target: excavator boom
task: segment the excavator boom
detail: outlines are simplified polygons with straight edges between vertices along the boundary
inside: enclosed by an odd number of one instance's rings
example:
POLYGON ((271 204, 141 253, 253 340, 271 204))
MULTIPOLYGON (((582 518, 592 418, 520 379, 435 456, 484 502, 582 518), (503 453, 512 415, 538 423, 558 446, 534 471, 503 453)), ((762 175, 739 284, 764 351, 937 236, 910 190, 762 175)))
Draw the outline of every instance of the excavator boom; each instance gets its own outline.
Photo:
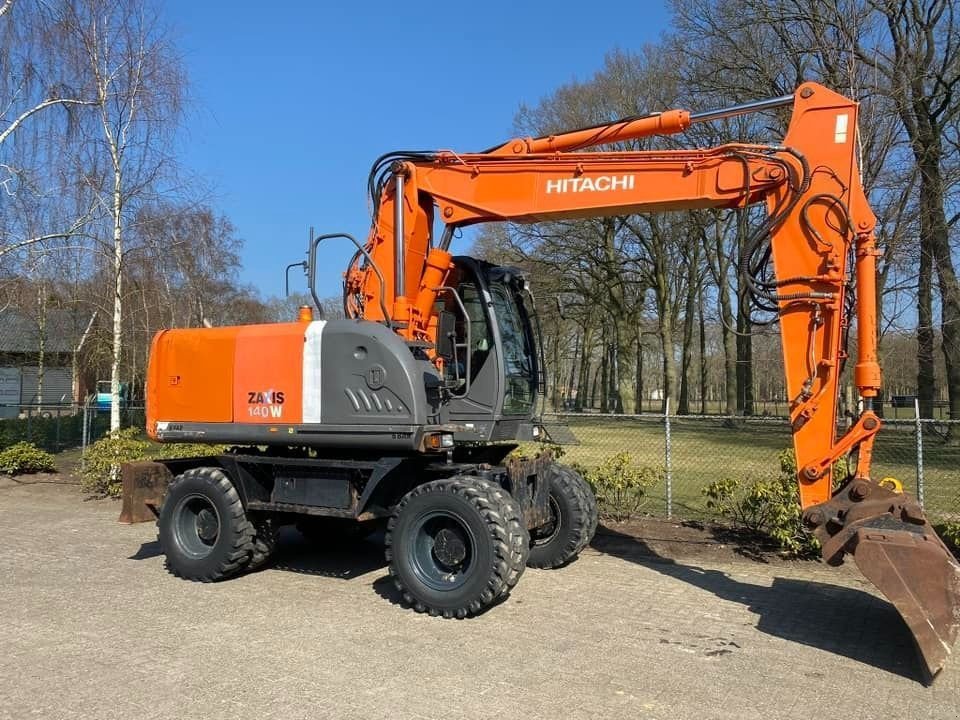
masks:
POLYGON ((370 176, 374 215, 370 236, 346 273, 345 305, 349 315, 387 323, 410 342, 429 346, 438 342, 436 302, 451 269, 450 240, 456 228, 489 221, 527 222, 701 208, 739 208, 763 203, 767 217, 744 241, 737 268, 753 299, 778 314, 803 517, 820 540, 826 561, 836 564, 851 553, 861 570, 896 606, 913 633, 929 677, 937 675, 950 653, 960 625, 960 567, 929 525, 918 503, 898 488, 892 489, 871 478, 872 446, 882 423, 872 408, 882 382, 877 353, 876 220, 862 187, 857 159, 857 103, 814 83, 803 84, 793 95, 698 115, 676 110, 539 138, 516 138, 482 153, 396 152, 379 159, 370 176), (733 144, 698 150, 595 150, 597 146, 684 131, 690 124, 790 104, 794 108, 785 138, 773 145, 733 144), (845 336, 854 319, 850 307, 855 306, 857 351, 854 379, 863 409, 855 424, 840 436, 837 431, 838 382, 846 359, 845 336), (834 488, 830 470, 839 458, 856 458, 855 469, 842 487, 834 488), (435 218, 446 226, 440 239, 432 237, 435 218), (772 260, 773 278, 763 274, 772 260))

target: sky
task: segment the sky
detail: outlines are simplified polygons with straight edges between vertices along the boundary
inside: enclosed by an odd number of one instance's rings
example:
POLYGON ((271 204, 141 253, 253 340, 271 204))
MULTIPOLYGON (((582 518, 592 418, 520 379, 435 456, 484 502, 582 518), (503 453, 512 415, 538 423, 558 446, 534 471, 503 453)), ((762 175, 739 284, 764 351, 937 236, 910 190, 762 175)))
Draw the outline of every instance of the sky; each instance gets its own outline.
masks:
MULTIPOLYGON (((534 104, 568 81, 589 79, 602 66, 605 54, 614 49, 636 50, 658 38, 669 22, 664 0, 627 0, 602 4, 563 1, 409 2, 198 2, 194 0, 167 0, 162 5, 185 63, 190 85, 187 118, 177 143, 181 164, 210 187, 210 204, 232 221, 244 243, 240 281, 256 288, 263 297, 284 294, 284 266, 304 259, 310 225, 320 233, 347 232, 364 241, 370 225, 365 183, 372 160, 391 149, 480 151, 512 137, 512 121, 521 103, 534 104)), ((321 296, 340 295, 342 274, 352 253, 345 239, 321 249, 318 265, 318 291, 321 296)), ((291 290, 303 290, 302 275, 291 272, 291 290)), ((469 236, 453 244, 455 253, 469 250, 469 236)))

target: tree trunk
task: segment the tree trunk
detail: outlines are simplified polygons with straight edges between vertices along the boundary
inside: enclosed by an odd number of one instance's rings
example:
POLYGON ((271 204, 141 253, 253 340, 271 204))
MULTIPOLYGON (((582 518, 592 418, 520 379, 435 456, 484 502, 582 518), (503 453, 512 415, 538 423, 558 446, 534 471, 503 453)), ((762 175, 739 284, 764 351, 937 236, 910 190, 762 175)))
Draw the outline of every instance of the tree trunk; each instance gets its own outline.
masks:
POLYGON ((636 366, 635 389, 635 413, 640 415, 643 411, 643 405, 642 405, 644 389, 643 378, 643 344, 642 340, 643 336, 642 331, 638 326, 636 340, 636 366))
POLYGON ((577 395, 574 408, 577 412, 581 411, 587 406, 587 402, 589 398, 589 387, 591 363, 589 356, 584 355, 581 366, 578 383, 577 395))
POLYGON ((696 311, 696 302, 699 291, 698 283, 699 243, 692 243, 692 250, 688 260, 686 293, 682 337, 680 388, 677 413, 683 415, 689 414, 690 376, 692 361, 692 352, 693 334, 696 311))
POLYGON ((38 405, 43 405, 43 390, 45 370, 45 353, 46 343, 47 295, 45 291, 44 282, 41 280, 38 284, 37 296, 38 304, 38 344, 37 367, 37 401, 38 405))
POLYGON ((610 346, 610 385, 609 394, 610 412, 621 414, 624 412, 622 397, 620 390, 620 380, 619 357, 620 353, 619 326, 614 320, 613 335, 614 339, 610 346))
POLYGON ((708 412, 707 403, 708 369, 707 365, 705 321, 704 306, 703 287, 701 283, 698 308, 699 328, 700 371, 700 413, 705 416, 708 412))
MULTIPOLYGON (((951 419, 960 419, 960 291, 951 253, 948 228, 944 210, 944 186, 939 161, 921 164, 921 213, 927 224, 929 231, 926 238, 931 250, 935 264, 940 293, 941 311, 942 350, 945 362, 950 414, 951 419)), ((951 433, 951 442, 960 440, 955 433, 951 433)))
POLYGON ((931 254, 921 232, 921 240, 918 285, 918 321, 916 334, 917 340, 917 392, 920 416, 924 418, 932 418, 935 387, 934 356, 934 335, 932 301, 932 267, 931 254))
POLYGON ((593 410, 596 406, 598 384, 600 381, 601 370, 605 362, 601 359, 600 367, 596 368, 593 373, 589 403, 589 408, 593 410))
POLYGON ((730 291, 729 270, 730 262, 724 247, 724 236, 722 224, 717 217, 714 224, 714 235, 713 252, 716 259, 714 270, 716 274, 718 303, 721 322, 721 334, 724 356, 724 415, 734 415, 737 409, 737 352, 735 335, 732 331, 734 320, 730 291))
POLYGON ((574 397, 577 376, 576 372, 578 365, 580 354, 580 347, 581 335, 579 331, 575 334, 574 350, 571 361, 566 391, 566 399, 569 403, 574 397))
POLYGON ((609 401, 609 381, 610 373, 609 360, 610 354, 606 334, 606 330, 603 331, 601 339, 601 357, 600 374, 601 378, 600 383, 600 405, 601 411, 605 413, 610 412, 609 401))
POLYGON ((114 283, 113 334, 111 372, 111 402, 110 425, 111 433, 118 431, 121 425, 120 408, 120 370, 122 346, 122 273, 123 266, 122 217, 123 202, 122 193, 122 174, 120 166, 116 162, 114 169, 113 207, 112 207, 114 256, 113 261, 114 283))
MULTIPOLYGON (((552 403, 554 412, 558 412, 561 408, 561 397, 562 385, 559 381, 560 365, 559 349, 560 341, 559 333, 554 333, 553 342, 553 369, 552 378, 548 375, 548 380, 552 386, 552 395, 553 399, 552 403)), ((546 372, 546 368, 542 368, 540 372, 546 372)))

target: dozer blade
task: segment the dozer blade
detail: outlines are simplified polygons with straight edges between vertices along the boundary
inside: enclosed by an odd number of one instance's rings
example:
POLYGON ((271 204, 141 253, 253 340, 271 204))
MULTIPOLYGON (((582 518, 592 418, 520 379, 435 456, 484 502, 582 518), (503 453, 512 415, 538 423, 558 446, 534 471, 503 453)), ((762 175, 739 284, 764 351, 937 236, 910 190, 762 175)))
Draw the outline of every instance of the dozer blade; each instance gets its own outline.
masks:
MULTIPOLYGON (((897 609, 913 635, 928 682, 932 682, 944 666, 952 651, 960 626, 960 567, 928 524, 908 526, 904 529, 865 526, 858 529, 853 542, 852 555, 863 575, 875 585, 897 609)), ((882 525, 903 524, 891 518, 882 525)))
POLYGON ((140 461, 121 465, 122 501, 121 513, 118 522, 127 524, 151 521, 155 519, 172 477, 170 470, 162 464, 150 461, 140 461))
POLYGON ((960 629, 960 566, 926 519, 921 507, 912 496, 867 479, 856 479, 842 488, 827 502, 807 509, 804 518, 820 539, 824 558, 829 564, 840 565, 845 554, 851 554, 863 575, 875 585, 897 609, 913 635, 927 682, 932 682, 948 660, 960 629))

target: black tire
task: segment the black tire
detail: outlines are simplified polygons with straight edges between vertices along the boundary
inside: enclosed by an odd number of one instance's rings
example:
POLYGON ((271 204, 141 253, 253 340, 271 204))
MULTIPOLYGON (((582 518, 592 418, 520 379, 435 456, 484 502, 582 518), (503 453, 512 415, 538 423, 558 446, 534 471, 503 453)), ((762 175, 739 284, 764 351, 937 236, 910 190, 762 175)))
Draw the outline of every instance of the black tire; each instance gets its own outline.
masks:
POLYGON ((537 568, 556 568, 568 563, 586 547, 594 536, 598 521, 598 512, 596 500, 592 490, 580 474, 568 466, 554 464, 549 470, 551 519, 549 525, 531 530, 531 547, 527 565, 537 568))
POLYGON ((246 571, 256 571, 265 565, 270 559, 275 551, 279 537, 279 528, 272 517, 265 516, 253 520, 254 534, 253 546, 249 562, 246 567, 246 571))
POLYGON ((254 528, 247 518, 237 491, 222 469, 210 467, 202 467, 188 470, 174 478, 169 487, 158 520, 158 539, 162 550, 166 556, 166 567, 172 574, 185 579, 204 582, 219 581, 237 573, 248 565, 254 548, 254 528))
POLYGON ((458 476, 421 485, 411 491, 401 500, 388 524, 385 541, 390 573, 405 602, 417 611, 447 618, 461 618, 478 613, 508 594, 524 571, 529 550, 529 536, 523 522, 519 505, 504 489, 494 483, 474 477, 458 476))

